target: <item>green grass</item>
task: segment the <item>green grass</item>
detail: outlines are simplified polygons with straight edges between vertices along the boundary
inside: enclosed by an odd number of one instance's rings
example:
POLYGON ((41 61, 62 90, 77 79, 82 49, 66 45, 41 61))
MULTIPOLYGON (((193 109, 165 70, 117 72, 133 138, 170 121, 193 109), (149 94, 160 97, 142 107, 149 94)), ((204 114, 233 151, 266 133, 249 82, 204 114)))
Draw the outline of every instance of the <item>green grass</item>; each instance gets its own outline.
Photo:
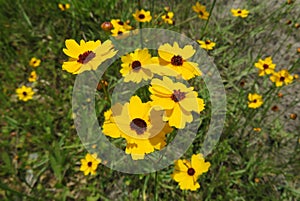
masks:
MULTIPOLYGON (((142 1, 142 8, 150 10, 153 17, 152 22, 142 27, 164 28, 182 33, 194 40, 209 38, 218 44, 216 48, 208 54, 213 58, 223 80, 227 97, 227 117, 221 138, 214 150, 205 159, 211 163, 209 171, 201 176, 199 180, 201 187, 197 192, 181 191, 170 176, 173 171, 173 165, 156 173, 141 175, 131 175, 111 170, 102 164, 98 167, 96 176, 85 176, 79 171, 80 161, 87 153, 76 133, 72 116, 72 91, 76 76, 70 74, 62 70, 62 62, 68 60, 62 51, 66 39, 84 40, 109 39, 109 33, 103 31, 100 26, 102 22, 117 18, 124 20, 129 19, 134 26, 139 27, 131 15, 139 5, 134 1, 120 1, 116 0, 102 1, 63 1, 71 3, 71 8, 65 12, 60 11, 57 5, 60 1, 32 1, 18 0, 13 3, 4 0, 0 0, 0 75, 1 81, 0 106, 0 200, 129 200, 173 200, 271 200, 286 200, 291 201, 300 199, 300 150, 299 117, 293 120, 288 117, 293 112, 299 115, 299 78, 290 85, 282 88, 276 88, 267 77, 258 77, 254 64, 261 57, 271 56, 278 69, 287 68, 293 74, 300 73, 299 55, 294 44, 300 40, 299 31, 294 25, 299 17, 299 0, 289 5, 284 1, 280 1, 275 7, 268 1, 241 1, 240 7, 250 10, 250 15, 246 19, 234 18, 229 11, 234 5, 231 0, 227 3, 218 0, 214 6, 212 1, 206 1, 207 9, 212 13, 208 22, 194 17, 195 13, 190 8, 196 2, 184 1, 142 1), (18 101, 14 91, 25 82, 33 69, 27 64, 32 56, 42 59, 41 65, 35 69, 39 77, 38 82, 33 85, 36 90, 35 99, 27 102, 18 101), (164 6, 169 6, 175 14, 175 26, 157 24, 154 15, 161 16, 164 6), (264 99, 264 105, 255 111, 247 107, 247 95, 254 92, 262 94, 264 99), (270 109, 274 105, 280 105, 280 109, 277 113, 270 109), (262 127, 262 132, 253 132, 254 127, 262 127), (284 93, 284 99, 277 96, 278 92, 284 93), (293 20, 291 25, 286 24, 286 20, 293 20), (246 82, 242 87, 241 82, 246 82), (256 177, 260 182, 255 182, 256 177)), ((196 139, 185 155, 186 159, 199 151, 210 122, 209 94, 202 79, 192 81, 200 94, 207 102, 207 108, 202 114, 202 123, 196 139)), ((120 62, 116 62, 104 77, 109 84, 106 92, 110 94, 121 77, 119 70, 120 62)), ((110 101, 101 99, 106 93, 101 89, 97 95, 97 114, 101 114, 110 107, 110 101)), ((146 92, 138 91, 141 96, 146 99, 146 92)), ((119 140, 114 143, 123 145, 119 140)))

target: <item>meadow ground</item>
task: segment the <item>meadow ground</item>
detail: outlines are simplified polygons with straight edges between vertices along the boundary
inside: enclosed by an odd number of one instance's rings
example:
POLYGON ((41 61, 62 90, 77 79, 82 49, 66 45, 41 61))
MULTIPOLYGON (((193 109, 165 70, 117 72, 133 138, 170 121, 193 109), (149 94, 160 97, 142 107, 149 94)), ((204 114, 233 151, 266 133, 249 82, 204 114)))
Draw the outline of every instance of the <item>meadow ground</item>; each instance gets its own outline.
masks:
MULTIPOLYGON (((300 52, 300 4, 299 0, 261 1, 233 1, 200 1, 207 8, 201 6, 193 10, 197 1, 153 1, 124 1, 116 0, 100 1, 86 0, 54 1, 18 0, 13 3, 5 0, 0 0, 0 54, 0 75, 1 81, 0 106, 0 200, 86 200, 90 201, 103 200, 119 200, 123 201, 144 200, 230 200, 234 201, 253 200, 281 200, 294 201, 300 199, 300 102, 299 98, 300 52), (106 41, 114 34, 121 38, 120 31, 126 37, 126 31, 141 28, 158 28, 174 31, 184 35, 194 41, 201 40, 212 49, 203 49, 210 57, 220 74, 226 93, 226 118, 221 136, 211 153, 206 155, 199 168, 182 160, 159 171, 145 174, 127 174, 108 168, 105 159, 100 162, 88 157, 88 152, 77 134, 75 116, 81 116, 72 109, 72 94, 76 77, 74 68, 62 68, 70 55, 63 54, 67 39, 90 41, 106 41), (190 167, 184 173, 184 180, 197 179, 201 187, 195 190, 191 190, 197 183, 188 184, 184 190, 179 177, 174 176, 180 162, 190 167), (150 11, 152 18, 147 22, 137 22, 145 19, 137 19, 132 15, 140 8, 150 11), (124 23, 111 29, 109 22, 113 19, 121 19, 124 23), (230 10, 239 8, 247 10, 234 12, 230 10), (88 161, 94 165, 90 170, 88 161), (210 167, 205 169, 209 161, 210 167), (199 178, 193 176, 199 173, 199 178)), ((188 74, 182 74, 175 79, 185 78, 199 95, 193 100, 204 100, 205 107, 200 113, 200 126, 195 139, 181 158, 189 160, 201 152, 206 134, 209 129, 214 108, 211 103, 211 95, 206 85, 208 77, 186 78, 188 74)), ((101 126, 105 127, 104 121, 112 127, 114 123, 104 113, 112 107, 111 101, 113 91, 123 76, 128 76, 119 71, 126 68, 125 60, 117 59, 104 74, 96 92, 95 101, 97 120, 101 126)), ((138 151, 144 154, 146 145, 123 134, 117 137, 116 130, 107 129, 106 134, 111 143, 123 150, 136 150, 129 145, 134 142, 141 147, 138 151)), ((170 107, 161 99, 164 94, 155 94, 155 84, 152 82, 150 89, 143 87, 135 93, 145 102, 158 97, 163 106, 170 107)), ((170 143, 181 126, 171 116, 165 121, 174 130, 166 136, 166 142, 170 143)), ((176 51, 168 65, 178 65, 188 61, 184 59, 176 51)), ((178 91, 170 96, 175 105, 186 96, 178 91)), ((89 63, 85 59, 90 53, 86 51, 81 53, 75 62, 82 64, 89 63)), ((142 116, 137 127, 129 126, 138 134, 144 131, 142 116)), ((167 56, 160 52, 150 51, 153 57, 157 56, 164 60, 167 56)), ((129 66, 129 72, 134 71, 133 59, 129 66)), ((154 145, 147 143, 148 148, 152 150, 154 145)), ((139 104, 141 108, 149 106, 139 104)), ((140 64, 136 66, 140 71, 140 64)))

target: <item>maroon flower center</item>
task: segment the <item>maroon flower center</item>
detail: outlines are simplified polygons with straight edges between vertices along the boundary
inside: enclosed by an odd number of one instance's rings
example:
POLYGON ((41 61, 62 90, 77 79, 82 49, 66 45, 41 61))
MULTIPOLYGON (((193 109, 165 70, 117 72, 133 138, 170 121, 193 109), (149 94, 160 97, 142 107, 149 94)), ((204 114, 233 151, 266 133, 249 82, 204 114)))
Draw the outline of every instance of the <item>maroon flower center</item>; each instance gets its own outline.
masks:
POLYGON ((256 103, 257 101, 257 99, 255 99, 254 98, 253 103, 256 103))
POLYGON ((122 31, 117 31, 119 32, 116 34, 120 35, 124 33, 122 31))
POLYGON ((263 67, 265 70, 269 68, 269 65, 267 64, 263 64, 263 67))
POLYGON ((202 12, 201 10, 199 13, 200 16, 203 16, 204 14, 203 10, 202 12))
POLYGON ((239 14, 243 12, 240 10, 239 9, 237 13, 239 13, 239 14))
POLYGON ((166 19, 169 19, 169 17, 170 16, 166 15, 166 19))
POLYGON ((187 172, 189 176, 193 176, 195 174, 195 170, 193 168, 189 168, 187 172))
POLYGON ((27 96, 27 92, 25 92, 21 93, 25 96, 27 96))
POLYGON ((184 99, 185 97, 185 93, 184 92, 180 92, 180 88, 179 90, 174 90, 173 94, 172 94, 171 98, 174 102, 178 102, 184 99))
POLYGON ((120 21, 117 23, 122 26, 124 25, 124 22, 120 21))
POLYGON ((135 71, 139 71, 141 69, 141 65, 140 61, 133 61, 131 66, 133 67, 131 68, 135 71))
POLYGON ((130 124, 130 128, 133 130, 135 130, 138 135, 139 135, 143 134, 146 130, 147 128, 147 124, 144 120, 139 118, 136 118, 132 120, 130 124))
POLYGON ((286 78, 281 76, 280 79, 280 80, 282 83, 285 79, 286 78))
POLYGON ((84 64, 88 63, 89 61, 93 59, 96 55, 94 52, 90 51, 88 51, 84 52, 85 53, 79 55, 77 62, 84 64))
POLYGON ((209 45, 210 43, 209 39, 208 41, 207 39, 205 42, 206 45, 209 45))
POLYGON ((92 162, 88 162, 87 164, 89 168, 90 167, 92 166, 92 162))
POLYGON ((138 19, 144 19, 145 17, 145 15, 144 14, 140 14, 138 17, 140 18, 138 19))
POLYGON ((175 56, 173 56, 171 60, 171 64, 177 66, 182 66, 183 62, 183 58, 179 55, 175 56))

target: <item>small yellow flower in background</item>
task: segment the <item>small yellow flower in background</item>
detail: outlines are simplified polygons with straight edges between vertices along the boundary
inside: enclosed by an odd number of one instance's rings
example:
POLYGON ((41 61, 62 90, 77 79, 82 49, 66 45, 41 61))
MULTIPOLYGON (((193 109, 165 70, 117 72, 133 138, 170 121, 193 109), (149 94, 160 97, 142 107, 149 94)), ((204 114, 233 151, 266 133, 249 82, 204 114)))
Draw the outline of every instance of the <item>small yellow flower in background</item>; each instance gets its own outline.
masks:
POLYGON ((37 76, 36 71, 32 71, 28 79, 29 82, 35 82, 37 80, 37 76))
POLYGON ((248 16, 249 12, 248 10, 244 9, 231 9, 231 12, 233 16, 238 17, 246 18, 248 16))
POLYGON ((91 175, 95 175, 96 174, 96 170, 98 166, 101 162, 101 159, 97 158, 97 154, 96 153, 92 154, 92 155, 88 153, 88 155, 87 153, 84 159, 81 159, 81 164, 80 171, 84 172, 84 175, 88 175, 90 173, 91 175))
POLYGON ((127 36, 129 33, 129 31, 122 27, 117 27, 119 28, 115 28, 111 30, 112 36, 113 36, 120 39, 126 37, 127 37, 127 36))
POLYGON ((255 183, 259 183, 260 181, 260 179, 258 178, 256 178, 254 179, 255 183))
POLYGON ((175 166, 173 174, 171 176, 175 181, 179 183, 179 186, 181 190, 189 190, 194 191, 200 188, 200 186, 198 182, 197 181, 199 177, 200 176, 204 173, 207 172, 210 166, 210 162, 205 162, 204 158, 202 154, 193 154, 191 160, 191 162, 185 159, 181 160, 177 160, 175 163, 175 166))
POLYGON ((150 11, 146 11, 143 9, 141 10, 135 10, 137 11, 133 14, 133 18, 134 17, 136 21, 141 22, 150 22, 152 18, 150 14, 150 11))
POLYGON ((111 23, 115 29, 122 28, 126 30, 130 30, 132 29, 132 25, 131 27, 127 22, 124 22, 119 19, 113 19, 112 18, 111 23))
POLYGON ((293 78, 296 79, 300 78, 299 77, 299 75, 298 74, 294 74, 293 78))
POLYGON ((22 86, 21 88, 17 88, 16 91, 16 92, 18 96, 19 100, 25 101, 25 102, 31 99, 32 99, 32 98, 34 94, 34 92, 31 87, 22 86))
POLYGON ((167 14, 161 16, 162 19, 165 23, 172 24, 175 22, 173 21, 174 13, 172 12, 167 12, 167 14))
POLYGON ((213 48, 216 44, 217 43, 211 42, 213 41, 206 39, 208 40, 203 41, 201 40, 197 40, 197 41, 200 45, 201 48, 208 50, 212 50, 213 48))
POLYGON ((262 96, 255 93, 253 94, 249 93, 248 96, 248 107, 251 108, 255 108, 253 109, 260 107, 263 103, 262 96))
POLYGON ((40 65, 41 61, 42 60, 35 58, 37 57, 32 57, 29 63, 30 66, 33 67, 38 67, 40 65))
POLYGON ((198 12, 198 17, 202 19, 207 20, 209 16, 209 14, 206 10, 206 6, 202 5, 198 2, 197 1, 196 5, 192 6, 192 8, 197 14, 198 12))
POLYGON ((253 128, 253 131, 258 132, 262 131, 261 130, 261 128, 257 127, 258 128, 253 128))
POLYGON ((284 69, 278 72, 274 72, 271 77, 270 75, 270 80, 276 84, 276 87, 279 87, 283 85, 283 84, 287 85, 291 83, 292 83, 293 79, 293 76, 289 74, 288 70, 284 69))
POLYGON ((65 11, 69 9, 70 8, 70 4, 66 3, 68 4, 65 4, 59 3, 58 6, 61 11, 65 11))
POLYGON ((263 76, 268 74, 272 74, 273 73, 276 66, 277 65, 272 63, 272 58, 270 57, 265 58, 264 60, 260 59, 259 60, 256 64, 255 62, 255 67, 259 69, 259 76, 263 76))
POLYGON ((188 88, 183 84, 179 82, 174 82, 168 77, 164 76, 163 80, 157 79, 153 79, 149 88, 149 90, 151 93, 150 97, 152 101, 152 105, 155 107, 162 107, 165 111, 164 120, 169 122, 169 125, 178 128, 184 128, 186 124, 192 122, 193 118, 192 111, 199 113, 204 110, 205 105, 203 99, 196 97, 198 96, 197 92, 193 91, 193 87, 188 88))
POLYGON ((108 40, 101 44, 100 40, 95 41, 97 42, 91 41, 86 42, 83 40, 81 40, 79 45, 74 39, 69 39, 65 41, 66 48, 63 49, 63 51, 66 55, 70 57, 69 61, 63 62, 62 69, 74 74, 82 73, 83 71, 90 70, 96 70, 101 63, 108 59, 113 57, 116 53, 113 48, 112 41, 108 40))

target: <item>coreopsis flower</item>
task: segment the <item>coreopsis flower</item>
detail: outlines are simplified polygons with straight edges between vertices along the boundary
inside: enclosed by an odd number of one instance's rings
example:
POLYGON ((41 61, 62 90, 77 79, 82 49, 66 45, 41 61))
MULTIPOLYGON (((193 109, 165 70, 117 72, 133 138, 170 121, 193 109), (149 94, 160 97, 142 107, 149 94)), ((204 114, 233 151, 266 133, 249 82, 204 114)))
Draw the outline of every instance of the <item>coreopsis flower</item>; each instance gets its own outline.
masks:
POLYGON ((29 63, 30 66, 33 67, 38 67, 40 65, 41 61, 41 60, 35 57, 32 57, 29 63))
POLYGON ((170 69, 170 72, 175 72, 184 79, 188 80, 196 76, 198 76, 202 75, 202 73, 198 68, 198 64, 193 62, 188 61, 195 53, 194 49, 191 45, 187 45, 182 48, 180 48, 177 42, 174 42, 172 47, 171 45, 167 43, 160 46, 158 50, 158 54, 159 56, 158 61, 159 65, 160 65, 169 69, 170 69))
POLYGON ((291 83, 292 83, 293 79, 293 76, 289 74, 288 70, 284 69, 278 72, 275 72, 270 76, 270 80, 275 83, 276 87, 279 87, 283 85, 283 84, 287 85, 291 83))
POLYGON ((126 154, 131 154, 132 160, 144 159, 145 154, 147 154, 163 148, 166 144, 165 139, 165 135, 172 132, 172 128, 168 124, 162 120, 162 111, 154 110, 151 106, 150 102, 143 103, 138 96, 132 96, 129 103, 125 103, 121 108, 118 105, 117 107, 113 106, 112 109, 112 116, 109 117, 114 119, 109 121, 116 125, 103 124, 103 133, 106 135, 115 137, 120 136, 126 139, 127 145, 125 151, 126 154))
POLYGON ((209 16, 209 14, 206 10, 206 6, 202 5, 198 2, 197 1, 196 5, 192 6, 192 8, 197 14, 198 12, 198 17, 202 19, 207 20, 209 16))
POLYGON ((150 11, 146 11, 143 9, 141 10, 135 10, 137 11, 133 14, 133 18, 134 17, 136 21, 141 22, 150 22, 152 18, 151 14, 150 16, 150 11))
POLYGON ((165 23, 172 24, 175 22, 173 21, 174 13, 172 12, 167 12, 166 14, 161 16, 162 19, 165 23))
POLYGON ((248 96, 248 107, 251 108, 255 108, 253 109, 260 107, 263 103, 262 96, 255 93, 253 94, 249 93, 248 96))
POLYGON ((126 30, 127 30, 127 31, 132 29, 132 25, 131 27, 127 22, 124 22, 119 19, 113 19, 112 18, 111 23, 115 29, 122 28, 126 30))
POLYGON ((248 16, 249 12, 249 11, 245 9, 241 9, 237 8, 239 9, 231 9, 231 12, 233 16, 238 17, 246 18, 248 16))
POLYGON ((255 67, 259 69, 259 76, 263 76, 268 74, 272 74, 273 73, 276 66, 276 64, 273 64, 271 56, 264 59, 265 60, 259 59, 259 60, 256 64, 255 62, 255 67))
POLYGON ((37 76, 36 71, 32 71, 30 74, 29 78, 28 79, 29 82, 35 82, 37 80, 37 76))
POLYGON ((122 133, 119 129, 114 119, 114 116, 121 115, 120 114, 120 113, 122 110, 122 105, 118 104, 117 104, 113 106, 114 115, 113 114, 112 109, 107 110, 104 114, 105 120, 103 124, 103 133, 108 136, 114 138, 118 138, 122 137, 122 133), (111 132, 112 131, 114 132, 111 132))
POLYGON ((119 28, 115 28, 111 30, 112 36, 113 36, 119 39, 123 38, 128 36, 129 32, 129 31, 122 27, 117 27, 119 28))
POLYGON ((177 160, 175 163, 175 166, 173 174, 171 176, 175 181, 179 183, 179 186, 181 190, 189 190, 194 191, 200 188, 200 184, 197 181, 200 176, 204 173, 207 172, 211 164, 209 162, 205 162, 205 160, 202 154, 193 154, 191 160, 191 162, 185 159, 181 160, 177 160))
POLYGON ((83 40, 81 40, 79 45, 74 39, 69 39, 65 41, 66 48, 63 49, 63 51, 66 55, 70 57, 69 61, 63 62, 62 69, 68 72, 75 74, 81 73, 87 70, 96 70, 101 63, 108 59, 113 57, 117 51, 114 51, 112 43, 110 40, 108 40, 101 44, 100 40, 95 41, 97 42, 91 41, 86 42, 83 40))
POLYGON ((32 98, 34 94, 34 92, 31 87, 27 87, 23 85, 22 87, 16 89, 16 92, 18 96, 19 100, 25 101, 25 102, 32 99, 32 98))
POLYGON ((96 174, 96 170, 98 166, 101 162, 101 159, 97 158, 97 154, 96 153, 92 154, 88 154, 90 153, 86 154, 86 155, 84 159, 81 159, 81 164, 80 171, 84 172, 84 175, 88 175, 89 174, 94 175, 96 174))
POLYGON ((169 125, 178 128, 184 128, 186 124, 192 122, 193 118, 192 111, 199 113, 204 110, 205 105, 203 99, 196 97, 198 96, 197 92, 193 91, 193 87, 186 87, 184 84, 177 82, 174 83, 169 77, 164 76, 162 80, 156 78, 151 81, 151 86, 148 88, 151 93, 150 97, 152 101, 152 105, 155 107, 159 106, 165 110, 164 117, 163 115, 165 121, 168 121, 169 125))
POLYGON ((253 128, 253 131, 258 132, 262 131, 261 130, 261 128, 257 127, 253 128))
POLYGON ((217 43, 212 42, 212 41, 208 39, 204 41, 200 40, 197 40, 197 41, 200 45, 200 47, 206 50, 212 50, 213 48, 216 44, 217 43))
POLYGON ((58 6, 61 11, 65 11, 69 9, 70 8, 70 4, 66 3, 68 4, 65 4, 59 3, 58 6))

